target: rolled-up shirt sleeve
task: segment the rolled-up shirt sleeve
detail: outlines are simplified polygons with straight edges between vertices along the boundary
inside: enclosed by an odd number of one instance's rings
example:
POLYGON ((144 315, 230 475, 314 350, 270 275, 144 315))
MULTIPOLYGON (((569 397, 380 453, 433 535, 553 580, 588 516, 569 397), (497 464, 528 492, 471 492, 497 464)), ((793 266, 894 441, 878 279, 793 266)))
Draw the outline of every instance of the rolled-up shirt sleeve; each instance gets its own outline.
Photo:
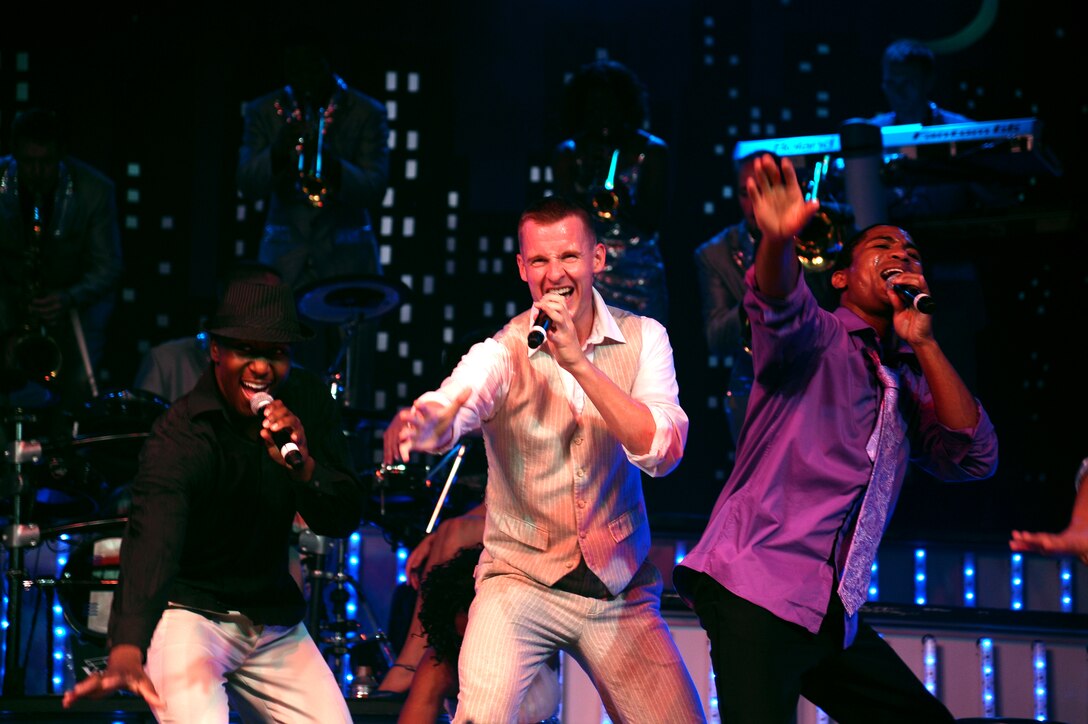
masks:
POLYGON ((483 421, 490 419, 500 401, 510 388, 508 350, 491 337, 481 342, 473 345, 437 390, 425 393, 416 400, 420 403, 435 402, 448 407, 466 388, 473 391, 457 414, 449 437, 439 442, 431 452, 445 452, 462 436, 479 431, 483 421))
POLYGON ((632 463, 651 476, 660 477, 672 471, 681 461, 686 444, 689 424, 688 417, 680 405, 672 348, 665 328, 655 320, 645 317, 642 322, 643 343, 639 363, 639 369, 631 391, 631 396, 648 407, 654 419, 656 427, 650 450, 642 455, 635 455, 625 449, 626 455, 632 463))

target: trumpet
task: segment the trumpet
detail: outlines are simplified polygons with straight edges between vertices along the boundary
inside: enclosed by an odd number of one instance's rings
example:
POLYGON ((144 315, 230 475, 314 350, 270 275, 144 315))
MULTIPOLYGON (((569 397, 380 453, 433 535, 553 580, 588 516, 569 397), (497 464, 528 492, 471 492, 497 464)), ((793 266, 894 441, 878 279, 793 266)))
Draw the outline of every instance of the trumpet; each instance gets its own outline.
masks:
POLYGON ((322 108, 319 113, 320 117, 317 130, 300 137, 299 142, 296 148, 298 155, 298 188, 314 208, 323 208, 328 189, 323 176, 323 159, 325 128, 326 120, 331 111, 322 108))
POLYGON ((303 110, 289 85, 286 92, 291 104, 290 110, 279 100, 274 101, 277 115, 281 116, 288 126, 298 125, 299 129, 294 149, 297 157, 297 173, 296 188, 314 208, 322 208, 325 204, 328 187, 324 174, 324 147, 327 128, 331 122, 337 104, 334 97, 322 108, 317 108, 316 115, 308 105, 303 110), (317 116, 316 130, 312 126, 312 115, 317 116))

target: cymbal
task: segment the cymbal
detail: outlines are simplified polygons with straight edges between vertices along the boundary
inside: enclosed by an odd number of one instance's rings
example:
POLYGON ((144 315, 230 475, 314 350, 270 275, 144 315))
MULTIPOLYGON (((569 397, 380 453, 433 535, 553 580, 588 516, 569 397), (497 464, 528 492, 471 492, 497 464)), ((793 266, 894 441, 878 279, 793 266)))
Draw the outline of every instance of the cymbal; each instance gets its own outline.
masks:
POLYGON ((401 305, 411 293, 407 286, 396 280, 377 275, 352 275, 320 280, 302 289, 298 294, 298 313, 311 322, 342 324, 358 319, 367 320, 376 319, 401 305))

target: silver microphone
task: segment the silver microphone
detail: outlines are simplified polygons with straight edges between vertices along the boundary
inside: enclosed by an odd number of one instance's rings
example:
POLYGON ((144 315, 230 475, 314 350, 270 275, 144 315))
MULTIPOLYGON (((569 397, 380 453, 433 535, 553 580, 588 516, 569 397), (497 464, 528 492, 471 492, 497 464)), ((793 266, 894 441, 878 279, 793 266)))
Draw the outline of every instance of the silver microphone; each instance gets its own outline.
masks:
MULTIPOLYGON (((298 446, 291 438, 292 428, 282 428, 271 432, 275 444, 279 447, 279 451, 289 466, 294 470, 300 470, 304 465, 304 459, 298 446)), ((254 394, 250 401, 251 411, 256 415, 264 415, 264 408, 273 401, 273 397, 264 391, 254 394)))

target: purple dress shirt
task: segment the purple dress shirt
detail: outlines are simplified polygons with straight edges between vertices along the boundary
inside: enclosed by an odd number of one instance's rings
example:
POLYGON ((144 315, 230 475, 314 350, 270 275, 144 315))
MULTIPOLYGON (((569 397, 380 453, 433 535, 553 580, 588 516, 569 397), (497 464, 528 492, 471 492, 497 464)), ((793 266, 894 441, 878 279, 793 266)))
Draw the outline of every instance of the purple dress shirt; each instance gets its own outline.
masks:
MULTIPOLYGON (((757 290, 754 270, 748 270, 745 304, 752 326, 755 380, 744 426, 741 430, 735 466, 715 505, 701 539, 678 566, 673 576, 678 592, 688 603, 691 571, 705 572, 728 590, 785 620, 818 632, 848 546, 857 509, 873 468, 865 447, 876 424, 882 389, 870 365, 866 348, 878 345, 875 331, 850 310, 841 307, 831 313, 820 308, 809 288, 801 280, 785 300, 770 299, 757 290)), ((937 479, 950 482, 982 479, 993 475, 997 462, 997 440, 992 424, 980 404, 976 428, 952 430, 938 423, 930 390, 908 346, 881 355, 900 377, 899 405, 907 430, 896 460, 891 510, 900 491, 910 458, 937 479)))

